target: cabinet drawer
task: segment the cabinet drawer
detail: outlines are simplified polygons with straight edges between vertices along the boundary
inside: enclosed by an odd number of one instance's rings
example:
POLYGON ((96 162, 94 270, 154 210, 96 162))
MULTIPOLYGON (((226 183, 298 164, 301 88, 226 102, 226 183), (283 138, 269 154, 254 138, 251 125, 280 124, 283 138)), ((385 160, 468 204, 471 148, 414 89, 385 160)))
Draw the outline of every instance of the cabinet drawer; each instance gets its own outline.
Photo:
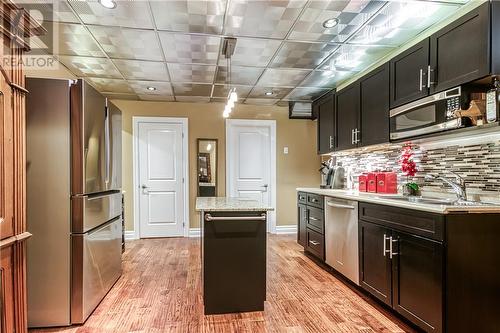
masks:
POLYGON ((311 253, 318 258, 322 260, 324 260, 324 235, 321 234, 313 230, 309 229, 307 229, 307 243, 306 250, 311 253))
POLYGON ((307 193, 307 204, 310 206, 312 206, 323 209, 322 208, 324 207, 323 201, 323 197, 320 195, 313 194, 309 193, 307 193))
POLYGON ((443 241, 444 237, 444 216, 439 214, 429 213, 414 210, 388 206, 364 203, 360 203, 359 218, 366 221, 389 227, 395 230, 401 231, 439 241, 443 241))
POLYGON ((298 192, 297 197, 297 202, 301 204, 306 204, 307 202, 307 194, 304 192, 298 192))
POLYGON ((324 210, 313 207, 308 207, 307 210, 308 214, 307 215, 307 227, 316 231, 322 234, 324 233, 324 210))

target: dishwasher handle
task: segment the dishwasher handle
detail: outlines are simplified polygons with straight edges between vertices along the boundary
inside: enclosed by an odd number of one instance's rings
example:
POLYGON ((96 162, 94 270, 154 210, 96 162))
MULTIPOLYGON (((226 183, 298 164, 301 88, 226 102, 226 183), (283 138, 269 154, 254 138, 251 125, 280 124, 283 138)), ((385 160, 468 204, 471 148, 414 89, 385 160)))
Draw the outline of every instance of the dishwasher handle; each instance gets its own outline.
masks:
POLYGON ((327 201, 327 205, 330 207, 336 208, 347 209, 353 210, 356 208, 353 206, 344 204, 334 203, 336 202, 327 201))

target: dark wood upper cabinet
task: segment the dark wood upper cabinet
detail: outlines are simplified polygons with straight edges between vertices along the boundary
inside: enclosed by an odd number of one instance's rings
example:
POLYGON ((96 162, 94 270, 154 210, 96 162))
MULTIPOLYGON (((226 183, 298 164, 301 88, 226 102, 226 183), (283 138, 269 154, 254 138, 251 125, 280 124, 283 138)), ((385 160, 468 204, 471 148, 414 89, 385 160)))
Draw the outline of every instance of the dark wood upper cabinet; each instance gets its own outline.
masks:
POLYGON ((413 101, 428 95, 427 80, 427 74, 429 63, 429 39, 426 39, 393 58, 390 62, 391 77, 390 90, 390 106, 393 108, 413 101))
POLYGON ((427 332, 443 332, 443 273, 444 259, 443 254, 444 248, 442 243, 437 242, 399 232, 392 233, 394 255, 392 260, 393 278, 393 308, 408 319, 417 324, 427 332))
POLYGON ((360 286, 366 290, 383 302, 390 306, 392 305, 392 273, 391 262, 388 254, 384 252, 388 247, 388 240, 391 234, 390 230, 381 226, 363 221, 359 221, 359 254, 360 258, 359 262, 360 266, 360 286))
POLYGON ((315 112, 317 117, 317 133, 318 137, 317 142, 318 154, 325 154, 333 151, 335 147, 335 96, 334 92, 329 92, 329 93, 321 97, 317 100, 313 102, 313 112, 315 112))
POLYGON ((429 70, 430 76, 430 93, 439 92, 487 76, 490 72, 490 56, 491 52, 490 43, 490 7, 488 2, 487 2, 463 16, 430 37, 430 66, 429 70))
POLYGON ((337 93, 336 100, 336 110, 337 116, 336 125, 337 123, 336 149, 341 150, 353 148, 357 147, 356 132, 360 130, 359 122, 360 102, 360 90, 359 81, 357 81, 337 93))
POLYGON ((390 86, 389 63, 387 63, 360 79, 360 120, 361 128, 358 135, 359 145, 364 146, 389 142, 389 88, 390 86))

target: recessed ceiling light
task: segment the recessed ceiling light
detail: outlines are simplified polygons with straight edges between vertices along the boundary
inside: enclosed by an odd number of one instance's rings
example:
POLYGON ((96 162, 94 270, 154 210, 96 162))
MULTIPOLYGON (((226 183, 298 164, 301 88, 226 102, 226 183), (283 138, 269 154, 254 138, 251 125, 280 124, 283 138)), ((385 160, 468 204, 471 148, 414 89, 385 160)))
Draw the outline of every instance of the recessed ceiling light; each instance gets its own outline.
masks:
POLYGON ((152 86, 148 86, 147 89, 147 90, 152 91, 156 91, 156 88, 152 86))
POLYGON ((269 96, 273 95, 273 92, 272 91, 267 91, 269 92, 265 92, 266 97, 267 96, 269 96))
POLYGON ((338 18, 330 18, 323 22, 323 27, 328 29, 331 28, 335 27, 339 22, 338 18))
POLYGON ((104 7, 108 9, 112 9, 116 8, 117 5, 115 1, 113 0, 98 0, 99 3, 104 7))

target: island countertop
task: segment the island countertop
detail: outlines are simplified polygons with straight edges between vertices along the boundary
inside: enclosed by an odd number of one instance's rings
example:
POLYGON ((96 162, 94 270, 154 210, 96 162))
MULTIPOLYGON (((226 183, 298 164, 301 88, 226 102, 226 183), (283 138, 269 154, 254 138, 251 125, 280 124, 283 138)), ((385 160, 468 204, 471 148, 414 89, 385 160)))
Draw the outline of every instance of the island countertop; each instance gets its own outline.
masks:
POLYGON ((245 198, 223 197, 197 197, 196 202, 196 211, 214 212, 215 211, 272 211, 275 209, 269 205, 256 200, 245 198))

